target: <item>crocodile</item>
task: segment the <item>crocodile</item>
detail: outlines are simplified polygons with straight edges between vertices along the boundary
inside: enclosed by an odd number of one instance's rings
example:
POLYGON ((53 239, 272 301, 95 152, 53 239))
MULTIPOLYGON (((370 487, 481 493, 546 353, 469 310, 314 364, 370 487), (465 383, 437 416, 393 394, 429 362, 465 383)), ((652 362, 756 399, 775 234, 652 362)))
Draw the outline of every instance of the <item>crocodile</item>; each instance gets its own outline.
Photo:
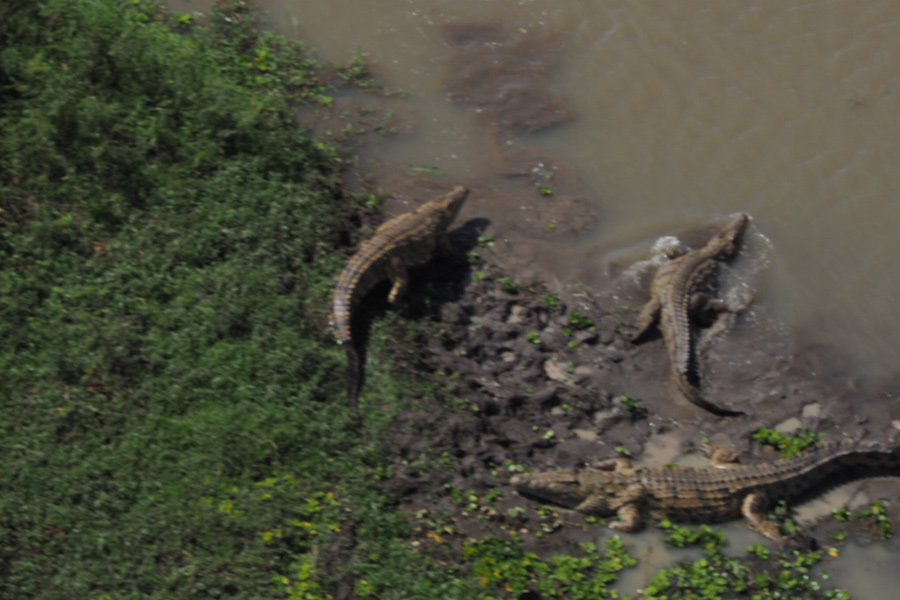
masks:
POLYGON ((726 416, 742 414, 742 412, 720 407, 706 399, 701 393, 696 344, 692 334, 692 321, 710 321, 713 314, 729 310, 724 301, 711 297, 717 288, 718 262, 730 260, 737 252, 741 237, 750 219, 746 214, 739 214, 703 247, 686 253, 670 252, 671 261, 659 268, 651 285, 651 297, 638 316, 638 330, 632 338, 633 343, 643 342, 657 326, 665 341, 677 387, 689 401, 717 415, 726 416))
POLYGON ((426 263, 439 252, 450 253, 450 246, 446 233, 449 226, 454 220, 468 195, 468 188, 458 186, 447 193, 428 201, 412 212, 402 214, 385 222, 377 228, 373 237, 362 242, 358 251, 350 260, 340 276, 334 292, 331 325, 338 343, 346 347, 347 364, 348 398, 353 410, 357 411, 358 398, 364 377, 360 351, 352 335, 351 326, 354 311, 369 291, 382 280, 390 278, 393 284, 388 297, 389 303, 396 304, 406 292, 409 282, 408 269, 426 263))
POLYGON ((748 465, 734 464, 737 454, 721 447, 710 447, 711 468, 667 466, 663 468, 633 467, 626 458, 603 460, 592 467, 514 475, 509 482, 522 494, 588 514, 619 517, 609 525, 615 530, 633 532, 642 526, 642 514, 655 519, 669 518, 676 521, 702 523, 722 522, 744 516, 751 528, 777 542, 785 541, 777 524, 766 517, 766 509, 772 502, 794 498, 841 472, 879 469, 879 474, 900 470, 900 447, 846 438, 817 445, 793 457, 748 465))

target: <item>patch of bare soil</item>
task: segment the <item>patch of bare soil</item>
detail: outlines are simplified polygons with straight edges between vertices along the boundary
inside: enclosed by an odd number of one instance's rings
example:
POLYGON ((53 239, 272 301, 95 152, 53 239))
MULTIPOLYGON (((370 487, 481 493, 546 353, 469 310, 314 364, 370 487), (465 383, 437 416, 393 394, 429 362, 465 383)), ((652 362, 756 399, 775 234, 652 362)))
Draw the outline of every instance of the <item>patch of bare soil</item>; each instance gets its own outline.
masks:
MULTIPOLYGON (((543 553, 557 549, 578 551, 572 543, 593 538, 597 531, 572 511, 543 512, 537 502, 519 496, 508 483, 512 472, 575 467, 606 458, 629 455, 638 463, 656 467, 672 462, 706 465, 705 461, 691 457, 703 437, 749 454, 744 461, 774 459, 776 453, 751 442, 751 434, 764 425, 792 432, 795 427, 812 427, 829 439, 847 435, 885 441, 893 437, 892 421, 900 416, 896 400, 886 394, 865 396, 845 382, 828 377, 830 359, 814 349, 792 350, 784 330, 766 318, 760 309, 746 308, 726 318, 714 340, 701 339, 703 390, 716 403, 746 411, 745 417, 716 417, 680 398, 671 379, 668 357, 661 338, 638 346, 629 342, 637 312, 645 299, 648 279, 620 277, 613 289, 597 294, 582 291, 561 298, 541 283, 504 267, 499 253, 474 241, 485 223, 472 220, 453 233, 457 250, 452 258, 436 261, 414 272, 420 290, 428 290, 427 296, 414 290, 407 311, 412 319, 436 317, 438 332, 423 338, 417 362, 397 367, 440 382, 443 393, 418 399, 418 409, 399 416, 387 443, 396 457, 393 474, 385 483, 385 490, 422 529, 423 537, 439 523, 452 524, 460 539, 517 530, 529 546, 543 553), (464 259, 466 250, 473 250, 481 256, 464 259)), ((898 484, 889 480, 886 490, 896 495, 898 484)), ((895 502, 889 508, 896 518, 895 502)))

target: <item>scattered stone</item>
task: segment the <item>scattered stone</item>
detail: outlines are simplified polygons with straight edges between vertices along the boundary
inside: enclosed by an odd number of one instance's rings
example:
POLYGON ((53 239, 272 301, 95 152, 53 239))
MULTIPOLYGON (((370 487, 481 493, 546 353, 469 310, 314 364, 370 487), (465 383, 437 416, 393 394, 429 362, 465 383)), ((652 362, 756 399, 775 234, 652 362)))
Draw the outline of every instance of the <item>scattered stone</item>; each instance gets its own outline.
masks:
POLYGON ((818 403, 812 403, 804 406, 802 410, 802 418, 818 418, 821 413, 821 405, 818 403))
POLYGON ((802 425, 801 421, 796 417, 792 417, 774 426, 773 429, 781 433, 789 434, 793 433, 796 429, 801 427, 802 425))
POLYGON ((615 409, 605 410, 595 412, 592 418, 594 423, 599 430, 603 431, 613 426, 623 418, 623 414, 620 410, 613 408, 615 409))
POLYGON ((507 324, 512 325, 516 325, 521 324, 524 320, 525 307, 518 305, 512 305, 509 316, 506 321, 507 324))
POLYGON ((569 381, 569 374, 565 366, 555 359, 551 358, 544 363, 544 370, 548 377, 553 380, 568 383, 569 381))
POLYGON ((529 402, 541 406, 542 408, 556 398, 558 390, 557 386, 553 385, 550 385, 535 393, 529 396, 529 402))
POLYGON ((573 433, 581 440, 586 441, 596 441, 598 438, 598 434, 596 430, 580 429, 572 429, 573 433))
POLYGON ((614 341, 615 335, 613 331, 605 328, 599 331, 594 337, 599 339, 601 344, 608 345, 614 341))
MULTIPOLYGON (((450 510, 467 536, 491 533, 505 520, 463 519, 457 509, 447 505, 443 486, 448 482, 483 496, 500 487, 505 496, 496 506, 501 515, 514 506, 532 510, 535 504, 515 494, 508 485, 509 476, 517 472, 577 467, 594 460, 618 456, 616 445, 631 450, 636 465, 656 466, 672 460, 705 468, 708 461, 697 452, 680 457, 681 451, 695 446, 705 436, 741 451, 750 446, 750 434, 763 425, 788 433, 827 414, 830 422, 844 428, 849 423, 874 432, 878 425, 900 429, 896 400, 876 398, 883 420, 855 421, 859 407, 835 400, 842 392, 819 376, 811 377, 793 355, 766 370, 745 367, 745 360, 715 361, 731 343, 740 350, 731 354, 740 359, 766 339, 757 327, 736 328, 704 356, 703 389, 711 394, 741 401, 752 418, 716 419, 683 400, 674 398, 663 340, 637 347, 629 342, 627 324, 641 294, 630 293, 606 302, 579 292, 578 301, 536 283, 511 294, 500 290, 497 280, 508 277, 520 283, 525 280, 495 263, 492 252, 466 262, 463 252, 414 274, 408 309, 411 318, 426 321, 440 314, 440 332, 411 360, 397 361, 397 369, 431 374, 446 392, 416 398, 420 410, 401 413, 392 425, 387 443, 398 460, 394 478, 384 485, 404 510, 450 510), (596 324, 595 329, 560 333, 569 324, 567 303, 596 324), (672 445, 663 453, 648 442, 667 432, 672 445), (612 399, 627 394, 640 404, 631 412, 612 399), (450 457, 431 470, 422 461, 423 457, 450 457), (465 281, 469 271, 482 272, 485 279, 465 281), (616 307, 618 317, 605 312, 602 307, 616 307), (416 468, 398 468, 404 460, 416 468)), ((568 536, 579 525, 564 523, 568 536)), ((834 438, 837 433, 829 428, 822 437, 834 438)))
POLYGON ((584 330, 576 333, 574 337, 575 341, 580 345, 585 344, 594 344, 598 341, 598 337, 602 343, 601 333, 596 330, 584 330))

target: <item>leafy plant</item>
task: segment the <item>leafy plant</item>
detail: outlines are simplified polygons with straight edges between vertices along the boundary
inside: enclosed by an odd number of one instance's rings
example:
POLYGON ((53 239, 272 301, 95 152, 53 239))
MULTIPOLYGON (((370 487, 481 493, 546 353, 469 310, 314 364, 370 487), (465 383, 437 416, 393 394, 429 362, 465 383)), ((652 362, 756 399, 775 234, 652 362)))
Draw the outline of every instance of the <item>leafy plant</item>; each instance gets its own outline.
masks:
POLYGON ((628 394, 623 394, 615 399, 615 401, 622 405, 627 411, 632 412, 636 411, 640 405, 639 401, 632 398, 628 394))
POLYGON ((503 277, 498 280, 500 284, 502 290, 509 292, 516 292, 522 288, 522 286, 509 277, 503 277))
MULTIPOLYGON (((811 568, 820 562, 823 556, 821 551, 803 553, 795 550, 788 555, 780 555, 777 562, 781 569, 776 575, 763 572, 754 575, 748 566, 736 559, 727 557, 721 550, 726 541, 722 533, 704 524, 697 529, 680 527, 665 519, 659 526, 670 533, 666 541, 678 547, 699 546, 704 548, 703 558, 661 570, 652 577, 650 583, 643 591, 642 599, 715 598, 745 596, 758 600, 790 598, 802 598, 848 600, 849 596, 844 590, 828 590, 821 594, 822 584, 818 577, 811 576, 811 568)), ((761 559, 767 559, 770 553, 764 546, 756 545, 748 548, 748 552, 761 559)), ((822 579, 827 578, 827 574, 822 574, 822 579)))
POLYGON ((892 526, 883 501, 879 499, 875 499, 870 508, 858 512, 856 517, 874 517, 880 529, 882 539, 888 539, 892 537, 893 533, 892 526))
POLYGON ((604 554, 600 553, 592 542, 580 545, 585 555, 580 558, 557 553, 545 560, 533 553, 524 551, 517 543, 499 538, 492 538, 464 543, 463 554, 466 562, 470 564, 482 587, 482 594, 501 595, 505 597, 518 598, 530 593, 542 598, 597 599, 618 597, 618 593, 610 588, 622 570, 633 566, 637 563, 625 550, 621 540, 617 535, 606 540, 604 554))
POLYGON ((570 312, 569 320, 570 325, 577 330, 583 330, 595 327, 595 324, 593 320, 587 317, 582 315, 578 312, 574 310, 570 312))
POLYGON ((762 443, 778 448, 781 452, 782 458, 788 458, 796 455, 806 448, 821 441, 819 434, 810 429, 797 428, 793 435, 787 435, 769 428, 763 427, 753 434, 753 439, 762 443))

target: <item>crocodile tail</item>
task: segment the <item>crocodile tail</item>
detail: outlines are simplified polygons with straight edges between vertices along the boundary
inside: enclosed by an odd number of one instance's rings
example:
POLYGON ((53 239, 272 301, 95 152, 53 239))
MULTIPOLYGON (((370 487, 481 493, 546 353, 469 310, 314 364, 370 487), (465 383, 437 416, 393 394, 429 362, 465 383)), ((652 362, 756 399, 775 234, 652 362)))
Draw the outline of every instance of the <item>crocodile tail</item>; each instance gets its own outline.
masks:
POLYGON ((359 414, 358 400, 364 379, 364 371, 362 367, 362 363, 358 349, 353 341, 349 341, 345 344, 347 360, 347 373, 348 401, 353 412, 357 415, 359 414))
POLYGON ((719 416, 735 416, 745 414, 743 412, 721 407, 707 400, 696 386, 691 380, 688 374, 676 368, 673 369, 678 387, 684 396, 692 403, 710 412, 719 416))

